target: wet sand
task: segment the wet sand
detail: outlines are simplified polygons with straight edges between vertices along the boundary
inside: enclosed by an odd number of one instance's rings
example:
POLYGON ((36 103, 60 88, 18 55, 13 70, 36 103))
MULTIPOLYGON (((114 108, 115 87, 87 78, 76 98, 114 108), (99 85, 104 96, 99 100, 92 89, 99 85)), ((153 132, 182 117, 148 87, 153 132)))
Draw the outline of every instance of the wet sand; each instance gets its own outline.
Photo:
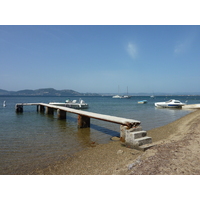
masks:
POLYGON ((107 144, 96 145, 91 143, 91 147, 83 151, 77 153, 72 157, 63 162, 57 163, 45 169, 36 171, 30 174, 44 174, 77 175, 126 175, 135 174, 154 175, 158 174, 162 175, 167 174, 200 174, 200 158, 199 154, 200 150, 200 110, 197 110, 167 125, 148 131, 148 136, 152 137, 155 146, 149 149, 144 152, 124 147, 120 141, 113 141, 107 144))

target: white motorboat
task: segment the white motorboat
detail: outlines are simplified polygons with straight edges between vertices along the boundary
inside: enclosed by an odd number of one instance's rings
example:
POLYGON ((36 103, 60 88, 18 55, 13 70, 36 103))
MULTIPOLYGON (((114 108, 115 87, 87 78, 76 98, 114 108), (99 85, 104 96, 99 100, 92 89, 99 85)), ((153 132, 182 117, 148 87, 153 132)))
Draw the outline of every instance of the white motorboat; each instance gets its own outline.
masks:
POLYGON ((88 108, 88 104, 86 103, 81 99, 80 98, 78 103, 77 100, 73 100, 71 101, 72 100, 67 100, 64 102, 50 102, 49 104, 53 105, 62 106, 63 106, 71 108, 80 109, 84 109, 88 108))
POLYGON ((185 103, 183 103, 178 100, 177 100, 172 99, 166 102, 156 102, 155 105, 156 107, 167 108, 183 108, 181 107, 185 105, 185 103))

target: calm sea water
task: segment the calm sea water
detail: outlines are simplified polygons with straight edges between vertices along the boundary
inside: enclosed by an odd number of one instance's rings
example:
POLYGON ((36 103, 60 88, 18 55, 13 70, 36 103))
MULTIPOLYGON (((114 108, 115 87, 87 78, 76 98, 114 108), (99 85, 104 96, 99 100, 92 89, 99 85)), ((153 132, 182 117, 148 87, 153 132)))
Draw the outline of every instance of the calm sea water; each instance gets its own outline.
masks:
MULTIPOLYGON (((0 97, 0 170, 0 174, 27 174, 32 172, 33 170, 47 167, 55 162, 65 160, 71 156, 76 152, 85 149, 90 146, 92 142, 100 144, 109 142, 112 136, 119 136, 119 125, 101 121, 99 120, 91 119, 91 128, 79 129, 77 127, 77 115, 68 113, 66 121, 57 119, 56 113, 53 115, 48 115, 36 112, 36 106, 24 106, 24 112, 19 114, 15 113, 15 103, 37 103, 39 102, 48 103, 52 101, 64 102, 67 98, 63 97, 0 97), (2 107, 4 99, 6 102, 6 107, 2 107)), ((144 130, 149 130, 153 128, 165 125, 187 114, 192 111, 177 109, 158 109, 154 107, 154 103, 158 101, 166 101, 172 98, 178 99, 183 102, 188 101, 188 104, 200 103, 200 96, 185 96, 183 97, 157 97, 153 98, 147 97, 133 97, 130 99, 114 99, 110 97, 80 97, 89 104, 88 111, 139 120, 144 130), (144 99, 148 100, 148 104, 138 104, 137 102, 144 99)), ((77 98, 71 97, 72 100, 77 98)))

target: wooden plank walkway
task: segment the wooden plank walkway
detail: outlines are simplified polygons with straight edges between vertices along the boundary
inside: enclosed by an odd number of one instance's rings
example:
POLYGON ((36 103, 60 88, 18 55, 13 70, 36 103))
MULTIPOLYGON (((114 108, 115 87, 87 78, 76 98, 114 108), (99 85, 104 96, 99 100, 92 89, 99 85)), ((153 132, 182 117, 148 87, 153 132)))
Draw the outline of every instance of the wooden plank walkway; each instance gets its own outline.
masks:
POLYGON ((23 106, 27 106, 36 105, 40 105, 40 103, 17 103, 16 106, 18 105, 21 106, 19 105, 23 106))
MULTIPOLYGON (((78 116, 78 123, 80 128, 89 127, 90 125, 90 118, 92 118, 105 121, 122 125, 127 126, 127 128, 131 128, 140 125, 141 122, 137 120, 124 118, 113 116, 102 114, 92 112, 84 111, 66 107, 53 105, 48 104, 44 103, 19 103, 15 105, 16 111, 17 112, 23 112, 23 106, 27 106, 36 105, 42 107, 41 112, 42 110, 43 112, 45 107, 47 111, 46 112, 50 114, 53 114, 54 109, 60 112, 61 111, 77 114, 78 116), (19 109, 18 111, 16 110, 19 109)), ((62 118, 66 118, 66 114, 62 115, 65 116, 62 118)))

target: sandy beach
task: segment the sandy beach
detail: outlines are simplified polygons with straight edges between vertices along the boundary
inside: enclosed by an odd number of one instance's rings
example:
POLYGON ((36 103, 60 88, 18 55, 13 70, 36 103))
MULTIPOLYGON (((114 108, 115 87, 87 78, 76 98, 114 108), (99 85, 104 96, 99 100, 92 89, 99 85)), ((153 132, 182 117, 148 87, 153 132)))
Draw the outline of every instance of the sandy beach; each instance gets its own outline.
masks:
POLYGON ((120 141, 112 141, 107 144, 102 144, 98 145, 94 143, 86 150, 77 153, 72 157, 63 162, 57 163, 45 169, 33 172, 32 174, 79 175, 157 175, 155 174, 164 175, 181 175, 185 174, 189 175, 196 174, 200 174, 200 158, 199 154, 200 150, 200 110, 195 110, 195 111, 167 125, 148 131, 148 136, 152 137, 154 146, 144 152, 138 150, 126 148, 120 141))

